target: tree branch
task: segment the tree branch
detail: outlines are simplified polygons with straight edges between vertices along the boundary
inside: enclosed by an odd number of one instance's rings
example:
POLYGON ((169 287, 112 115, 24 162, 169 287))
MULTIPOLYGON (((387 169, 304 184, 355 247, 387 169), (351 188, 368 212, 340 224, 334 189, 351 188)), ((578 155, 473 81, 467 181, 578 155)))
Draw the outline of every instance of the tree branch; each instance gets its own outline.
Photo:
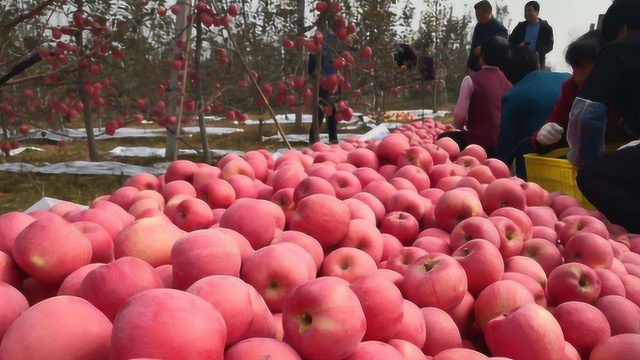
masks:
POLYGON ((37 15, 57 0, 45 0, 44 2, 38 5, 31 10, 27 12, 22 14, 16 18, 6 23, 0 25, 0 32, 10 28, 14 27, 23 22, 37 15))

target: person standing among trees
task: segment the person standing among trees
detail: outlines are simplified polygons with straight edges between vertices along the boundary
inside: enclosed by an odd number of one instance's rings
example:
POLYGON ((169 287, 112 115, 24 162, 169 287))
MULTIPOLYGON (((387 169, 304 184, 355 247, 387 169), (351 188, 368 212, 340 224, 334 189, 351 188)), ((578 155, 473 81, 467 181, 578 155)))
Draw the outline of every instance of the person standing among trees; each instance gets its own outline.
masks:
MULTIPOLYGON (((330 143, 334 144, 338 143, 338 137, 337 133, 338 125, 336 117, 337 110, 334 95, 341 96, 341 85, 336 83, 334 88, 330 89, 320 86, 318 98, 319 102, 318 111, 318 130, 322 126, 326 114, 328 134, 330 143), (325 113, 325 109, 329 110, 330 114, 325 113)), ((340 43, 336 36, 330 31, 324 38, 321 55, 320 74, 320 79, 325 77, 338 75, 338 69, 336 69, 333 62, 336 56, 340 43)), ((308 61, 308 71, 310 78, 314 79, 316 68, 316 53, 310 53, 308 61)), ((314 141, 313 136, 313 126, 310 127, 309 134, 309 142, 311 145, 314 141)))
POLYGON ((474 5, 475 14, 477 21, 473 31, 472 40, 470 51, 466 66, 468 72, 480 71, 481 67, 479 61, 481 50, 481 44, 488 39, 497 36, 508 38, 508 31, 498 20, 493 17, 493 8, 490 2, 486 0, 482 0, 474 5))
POLYGON ((547 21, 539 18, 540 6, 537 1, 530 1, 525 4, 524 13, 525 21, 519 22, 509 36, 509 42, 512 48, 515 48, 526 44, 538 54, 539 63, 541 69, 545 69, 545 65, 546 54, 553 50, 554 44, 553 30, 547 21))

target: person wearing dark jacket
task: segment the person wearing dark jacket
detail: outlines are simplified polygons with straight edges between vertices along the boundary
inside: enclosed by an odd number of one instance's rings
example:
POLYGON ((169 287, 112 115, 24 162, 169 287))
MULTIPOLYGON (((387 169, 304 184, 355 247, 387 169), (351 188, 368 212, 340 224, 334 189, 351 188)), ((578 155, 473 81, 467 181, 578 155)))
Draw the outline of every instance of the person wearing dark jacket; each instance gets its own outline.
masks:
MULTIPOLYGON (((338 83, 334 89, 328 89, 321 86, 319 90, 318 125, 319 130, 326 115, 328 135, 330 143, 338 143, 338 123, 336 117, 337 110, 334 95, 340 95, 342 86, 338 83), (331 107, 330 114, 325 114, 324 107, 331 107)), ((333 64, 335 58, 340 46, 341 46, 337 38, 333 33, 329 33, 325 37, 321 55, 320 74, 320 79, 332 75, 337 75, 339 72, 333 64)), ((316 65, 316 53, 310 53, 308 60, 308 73, 311 78, 315 77, 316 65)), ((313 144, 313 126, 309 131, 309 143, 313 144)))
POLYGON ((519 22, 509 37, 509 42, 512 48, 526 44, 538 54, 539 62, 541 70, 545 68, 545 62, 546 54, 553 50, 554 42, 553 30, 547 21, 539 18, 540 4, 536 1, 530 1, 525 4, 525 21, 519 22))
POLYGON ((615 0, 604 15, 602 29, 606 45, 601 51, 591 72, 573 105, 567 132, 570 147, 569 160, 579 168, 576 179, 577 186, 586 199, 611 222, 624 227, 629 233, 640 233, 640 146, 632 142, 620 149, 604 154, 604 136, 594 136, 593 127, 605 128, 607 110, 614 105, 622 114, 622 126, 631 136, 640 137, 640 68, 640 0, 615 0), (573 134, 575 138, 569 138, 573 134))
MULTIPOLYGON (((555 149, 568 147, 565 130, 568 124, 570 112, 574 101, 590 72, 595 62, 603 42, 600 30, 593 30, 579 38, 568 46, 565 57, 566 62, 571 66, 573 75, 562 84, 561 97, 556 104, 553 112, 543 127, 532 135, 531 144, 534 151, 539 154, 545 154, 555 149)), ((618 143, 632 140, 620 125, 621 116, 615 107, 608 108, 605 139, 605 143, 618 143)))
POLYGON ((487 39, 498 36, 506 38, 508 37, 508 30, 496 19, 492 15, 493 8, 489 1, 484 0, 475 4, 474 7, 477 23, 474 28, 472 37, 472 41, 469 55, 466 66, 469 72, 481 71, 479 60, 481 49, 481 44, 487 39))

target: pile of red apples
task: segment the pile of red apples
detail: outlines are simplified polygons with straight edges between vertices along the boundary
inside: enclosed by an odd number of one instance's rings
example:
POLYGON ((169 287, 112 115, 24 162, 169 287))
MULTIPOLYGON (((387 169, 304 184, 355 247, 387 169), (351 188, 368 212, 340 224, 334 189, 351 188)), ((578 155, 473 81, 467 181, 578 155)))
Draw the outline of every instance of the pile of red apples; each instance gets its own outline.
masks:
POLYGON ((576 199, 511 176, 508 167, 474 144, 460 150, 453 140, 435 138, 449 127, 434 119, 403 125, 381 140, 362 141, 354 138, 335 145, 316 143, 303 150, 289 150, 276 158, 264 150, 224 156, 216 166, 182 160, 171 163, 164 175, 137 174, 112 193, 95 199, 87 209, 63 201, 46 211, 5 213, 0 218, 0 359, 32 360, 141 359, 310 360, 465 360, 488 359, 539 360, 631 360, 640 357, 640 237, 608 222, 600 213, 583 208, 576 199))

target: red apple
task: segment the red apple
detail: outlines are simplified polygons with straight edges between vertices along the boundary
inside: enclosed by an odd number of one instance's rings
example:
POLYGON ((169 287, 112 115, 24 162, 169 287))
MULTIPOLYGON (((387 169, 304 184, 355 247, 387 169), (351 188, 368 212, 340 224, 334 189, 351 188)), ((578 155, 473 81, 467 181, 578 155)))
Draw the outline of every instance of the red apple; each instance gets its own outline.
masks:
POLYGON ((29 304, 25 296, 16 288, 4 282, 0 282, 0 296, 3 300, 3 304, 0 308, 0 344, 5 334, 11 325, 23 312, 29 308, 29 304))
POLYGON ((562 219, 562 223, 564 224, 558 232, 560 242, 564 245, 578 232, 590 232, 598 235, 606 239, 609 239, 609 233, 604 223, 595 217, 588 215, 571 215, 562 219))
POLYGON ((436 355, 432 360, 458 360, 462 359, 469 360, 485 360, 489 358, 483 354, 477 351, 471 349, 463 348, 457 348, 455 349, 448 349, 436 355))
POLYGON ((148 263, 153 267, 171 263, 171 249, 176 241, 186 233, 177 227, 166 218, 158 217, 149 217, 137 220, 123 229, 114 240, 114 255, 116 259, 126 256, 133 256, 142 259, 148 263))
POLYGON ((625 298, 626 294, 626 291, 623 283, 619 276, 611 270, 599 268, 601 269, 595 269, 601 281, 601 290, 599 296, 599 298, 610 295, 619 295, 625 298))
POLYGON ((564 353, 564 341, 562 329, 551 313, 544 308, 534 303, 528 303, 514 309, 503 315, 501 314, 493 319, 486 325, 485 338, 492 355, 525 360, 537 360, 541 359, 556 360, 561 360, 564 353))
POLYGON ((499 178, 488 185, 484 192, 482 200, 482 205, 484 210, 487 214, 491 214, 496 210, 502 207, 509 206, 521 210, 525 209, 526 201, 526 196, 524 191, 515 181, 510 178, 499 178))
POLYGON ((557 246, 547 240, 538 238, 533 238, 524 242, 522 250, 520 254, 521 255, 529 257, 536 261, 542 268, 547 276, 558 266, 563 263, 562 255, 557 246))
POLYGON ((601 343, 611 336, 611 332, 609 324, 604 314, 594 306, 580 301, 566 301, 551 310, 553 315, 561 326, 565 340, 571 344, 578 352, 582 358, 589 358, 590 354, 594 347, 601 343))
POLYGON ((152 190, 156 191, 160 190, 161 186, 158 177, 152 174, 146 173, 139 173, 126 180, 123 186, 132 186, 140 190, 140 191, 145 190, 152 190))
POLYGON ((270 202, 265 200, 244 198, 236 201, 225 211, 220 220, 220 227, 231 229, 236 231, 246 237, 254 249, 258 249, 267 245, 273 240, 276 228, 283 229, 285 215, 281 208, 270 202))
POLYGON ((228 346, 235 344, 242 339, 244 335, 248 332, 253 320, 253 313, 246 310, 251 308, 251 293, 247 284, 237 277, 225 275, 211 275, 203 278, 197 281, 189 287, 186 291, 202 298, 213 305, 217 311, 218 310, 225 321, 227 333, 226 344, 228 346))
POLYGON ((360 343, 352 354, 344 359, 345 360, 404 360, 402 354, 392 346, 383 342, 371 340, 369 341, 364 341, 360 343))
POLYGON ((405 340, 397 339, 390 339, 387 343, 395 348, 399 351, 405 360, 427 360, 426 355, 422 351, 422 350, 415 345, 405 340))
POLYGON ((340 241, 348 231, 349 223, 351 219, 349 207, 337 198, 323 194, 314 194, 301 200, 292 216, 290 229, 300 231, 309 235, 315 238, 324 246, 330 246, 334 245, 340 241), (329 228, 333 229, 330 233, 325 230, 329 228))
POLYGON ((574 262, 563 264, 557 267, 550 273, 547 283, 547 290, 549 302, 553 305, 560 304, 567 301, 580 301, 588 303, 592 303, 598 298, 601 288, 601 281, 598 275, 594 270, 583 264, 574 262))
POLYGON ((489 242, 481 239, 472 240, 461 246, 451 256, 458 261, 465 271, 467 276, 468 290, 472 295, 476 296, 489 285, 500 280, 505 270, 505 266, 498 248, 489 242))
POLYGON ((534 298, 535 303, 544 307, 547 307, 547 300, 545 290, 540 283, 530 276, 520 273, 506 271, 502 276, 501 280, 512 280, 520 283, 527 288, 534 298))
POLYGON ((339 277, 349 282, 353 282, 365 276, 371 275, 377 268, 377 264, 370 255, 363 251, 356 248, 348 247, 342 247, 331 251, 325 258, 320 271, 323 276, 330 276, 339 277))
POLYGON ((403 245, 407 245, 413 242, 416 238, 419 232, 419 224, 416 218, 410 214, 402 211, 394 211, 386 214, 380 224, 380 232, 383 233, 390 234, 397 238, 403 245))
POLYGON ((603 313, 607 320, 611 331, 611 335, 613 336, 625 333, 633 333, 640 334, 640 307, 624 297, 617 295, 610 295, 599 298, 595 303, 595 307, 603 313))
POLYGON ((505 272, 515 272, 524 274, 529 276, 535 280, 544 288, 546 287, 547 277, 545 272, 541 265, 533 259, 529 257, 517 255, 504 260, 505 272))
POLYGON ((424 317, 427 334, 425 344, 422 349, 425 354, 429 356, 434 356, 447 349, 455 348, 459 348, 462 342, 460 333, 456 324, 448 313, 438 308, 432 307, 425 307, 420 309, 424 317))
POLYGON ((403 302, 403 316, 400 328, 393 337, 393 339, 398 339, 407 341, 421 349, 424 345, 426 340, 426 326, 424 317, 419 307, 411 301, 404 299, 403 302))
POLYGON ((225 351, 224 358, 226 360, 266 359, 271 358, 282 360, 302 360, 296 352, 290 345, 278 340, 267 338, 250 338, 236 343, 225 351))
POLYGON ((0 349, 0 357, 8 359, 78 359, 108 359, 112 326, 110 322, 104 315, 85 300, 74 296, 57 296, 41 302, 25 310, 12 324, 5 334, 0 349))
POLYGON ((3 252, 0 252, 0 281, 8 284, 14 287, 19 289, 22 285, 22 283, 27 275, 24 272, 16 263, 11 256, 8 255, 3 252))
POLYGON ((366 331, 366 318, 357 296, 350 289, 347 281, 334 277, 322 277, 297 287, 287 299, 283 312, 284 341, 292 346, 301 356, 311 360, 316 359, 332 360, 343 359, 353 353, 363 338, 366 331))
POLYGON ((408 267, 404 277, 403 288, 404 293, 407 299, 422 307, 430 306, 439 308, 447 311, 456 307, 463 299, 467 290, 467 277, 464 269, 454 258, 443 254, 433 253, 419 258, 408 267))
POLYGON ((88 301, 101 311, 112 321, 125 301, 134 295, 145 290, 156 288, 163 288, 163 283, 157 274, 151 266, 142 260, 132 257, 124 257, 106 265, 98 267, 87 274, 81 284, 78 290, 78 295, 88 301))
POLYGON ((494 224, 486 218, 478 216, 474 216, 463 220, 456 225, 451 231, 449 243, 454 251, 471 240, 478 239, 486 240, 497 248, 500 246, 500 235, 494 224))
POLYGON ((73 272, 68 276, 65 279, 59 287, 56 295, 71 295, 80 297, 79 292, 80 287, 83 281, 87 274, 96 268, 106 264, 103 263, 90 263, 79 268, 73 272))
POLYGON ((72 225, 61 218, 50 217, 37 220, 26 226, 15 239, 12 251, 15 262, 32 277, 39 282, 51 285, 59 284, 70 274, 77 269, 89 263, 92 256, 92 250, 90 241, 72 225))
POLYGON ((224 320, 218 311, 207 301, 193 294, 182 291, 170 289, 151 289, 135 295, 129 299, 118 313, 113 323, 113 331, 111 338, 110 358, 116 360, 148 357, 152 358, 211 359, 223 359, 224 348, 226 341, 226 326, 224 320))
POLYGON ((634 360, 640 351, 640 334, 618 334, 620 335, 613 336, 605 340, 594 348, 591 353, 590 360, 634 360))
POLYGON ((594 233, 580 231, 574 235, 565 243, 564 250, 564 258, 565 262, 577 262, 582 263, 594 269, 601 268, 607 269, 610 268, 614 257, 613 250, 608 240, 594 233))
POLYGON ((477 196, 473 196, 470 190, 463 188, 458 188, 444 193, 437 202, 434 208, 434 216, 437 226, 445 231, 450 232, 454 229, 457 224, 467 218, 482 214, 482 206, 477 196))
POLYGON ((375 275, 369 275, 361 278, 351 283, 350 288, 358 297, 366 318, 367 327, 363 340, 389 341, 396 334, 402 324, 403 310, 403 298, 399 289, 390 281, 382 277, 375 275))
POLYGON ((235 240, 230 236, 219 231, 208 229, 190 232, 181 237, 176 241, 171 250, 171 258, 173 279, 176 289, 185 290, 198 280, 211 275, 222 275, 239 276, 241 265, 241 253, 235 240))
POLYGON ((245 260, 242 265, 241 278, 256 289, 272 312, 281 312, 284 307, 286 299, 297 286, 304 284, 315 277, 316 269, 315 263, 309 254, 301 247, 293 243, 282 242, 277 244, 269 245, 258 250, 245 260))
POLYGON ((527 206, 524 211, 529 217, 531 221, 533 226, 545 226, 550 228, 554 228, 556 223, 558 219, 553 209, 547 206, 527 206))
POLYGON ((485 331, 488 323, 496 317, 515 309, 525 304, 534 303, 534 298, 530 291, 525 286, 518 282, 511 280, 500 280, 488 286, 478 295, 474 305, 475 317, 478 324, 483 331, 485 331))
POLYGON ((350 172, 342 170, 337 170, 328 180, 333 187, 335 191, 335 196, 339 199, 343 200, 349 198, 362 190, 361 184, 358 178, 350 172))

